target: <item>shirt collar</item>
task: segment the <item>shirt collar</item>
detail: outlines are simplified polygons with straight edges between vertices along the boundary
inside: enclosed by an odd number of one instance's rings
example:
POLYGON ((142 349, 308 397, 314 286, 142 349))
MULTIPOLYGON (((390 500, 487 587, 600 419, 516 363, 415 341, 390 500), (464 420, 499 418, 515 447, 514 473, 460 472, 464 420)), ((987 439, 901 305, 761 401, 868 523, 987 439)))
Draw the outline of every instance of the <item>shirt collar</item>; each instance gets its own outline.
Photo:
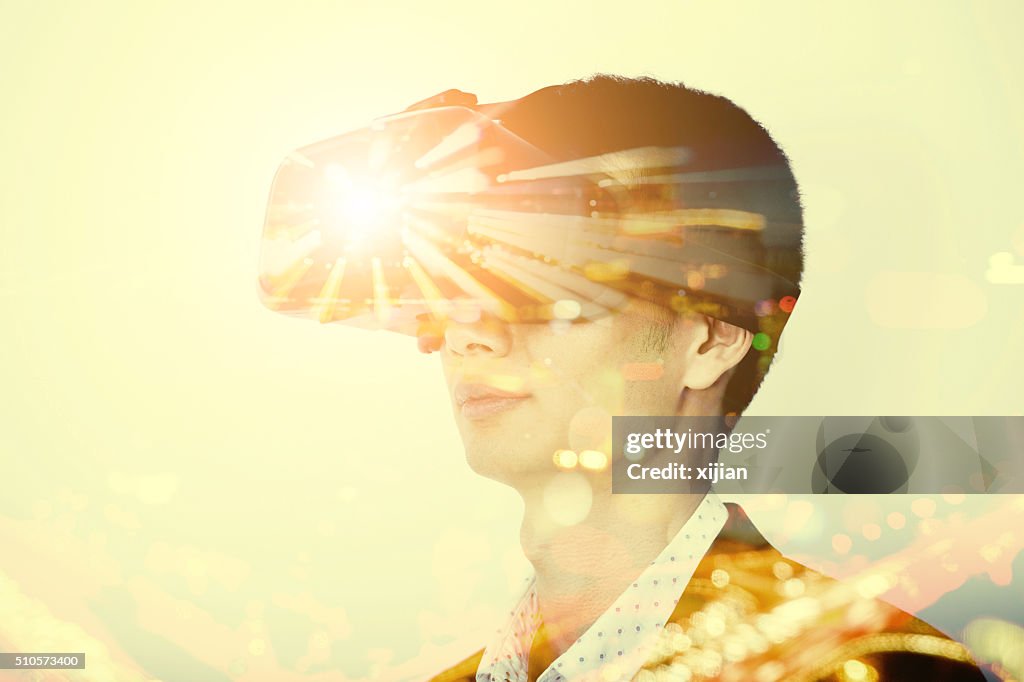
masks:
MULTIPOLYGON (((538 682, 557 682, 600 679, 603 673, 612 673, 611 679, 629 678, 643 665, 662 627, 671 614, 698 565, 726 523, 728 512, 716 495, 707 494, 688 520, 658 556, 573 645, 554 661, 538 678, 538 682)), ((535 577, 529 579, 525 592, 510 613, 510 619, 484 651, 476 676, 477 682, 527 682, 529 650, 541 620, 537 605, 535 577)))

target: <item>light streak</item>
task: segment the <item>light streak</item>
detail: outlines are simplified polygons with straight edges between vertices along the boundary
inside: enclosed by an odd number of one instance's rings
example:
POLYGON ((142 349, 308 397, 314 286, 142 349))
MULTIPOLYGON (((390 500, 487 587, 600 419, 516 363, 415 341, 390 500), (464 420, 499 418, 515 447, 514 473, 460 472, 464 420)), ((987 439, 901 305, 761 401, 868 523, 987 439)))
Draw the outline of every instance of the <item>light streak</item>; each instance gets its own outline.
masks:
POLYGON ((573 271, 523 256, 517 256, 492 248, 485 251, 486 263, 494 262, 501 268, 509 271, 516 270, 525 274, 521 276, 545 282, 550 289, 539 288, 552 300, 568 299, 581 301, 581 317, 588 318, 603 315, 625 306, 629 299, 628 295, 605 285, 591 281, 573 271))
POLYGON ((414 162, 414 167, 422 169, 434 166, 443 160, 479 142, 481 135, 480 127, 474 122, 466 122, 448 135, 414 162))
POLYGON ((297 223, 285 223, 271 226, 268 230, 268 237, 271 239, 276 238, 283 238, 293 242, 297 242, 301 240, 319 227, 320 223, 319 219, 312 219, 297 223))
POLYGON ((486 190, 492 185, 489 177, 474 166, 468 164, 462 167, 449 169, 444 172, 433 174, 407 186, 410 192, 434 193, 464 193, 481 192, 486 190))
POLYGON ((666 168, 680 165, 689 159, 689 150, 684 147, 667 147, 651 146, 615 152, 521 170, 511 171, 503 176, 504 181, 534 180, 548 178, 603 174, 622 169, 628 169, 632 171, 649 168, 666 168))
POLYGON ((753 212, 730 209, 708 208, 698 208, 694 209, 679 209, 671 212, 669 217, 674 224, 682 226, 711 226, 724 227, 742 230, 763 230, 766 223, 765 217, 761 214, 753 212))
POLYGON ((404 217, 408 227, 402 234, 403 241, 409 228, 413 229, 432 242, 445 244, 449 246, 456 246, 457 242, 451 234, 441 229, 433 223, 412 213, 408 213, 404 217))
POLYGON ((404 236, 405 244, 412 254, 432 272, 443 274, 464 291, 480 300, 483 309, 506 321, 516 321, 518 317, 516 307, 512 305, 476 279, 460 266, 452 261, 427 240, 413 230, 407 230, 404 236))
POLYGON ((344 273, 346 261, 343 257, 339 257, 335 262, 325 283, 320 292, 318 297, 310 300, 314 305, 311 311, 311 316, 317 319, 321 323, 330 322, 333 318, 337 299, 344 273))
POLYGON ((273 288, 269 296, 265 299, 267 304, 272 307, 288 302, 288 295, 300 279, 304 276, 311 266, 313 261, 309 258, 304 258, 294 262, 279 278, 275 278, 273 288))
POLYGON ((293 151, 286 156, 286 160, 310 168, 315 168, 316 164, 307 157, 297 151, 293 151))
POLYGON ((390 295, 383 271, 381 261, 379 257, 373 257, 371 261, 374 298, 373 302, 375 313, 379 321, 384 322, 388 321, 391 316, 391 309, 390 295))
POLYGON ((415 259, 409 258, 406 266, 416 284, 423 294, 425 302, 433 314, 440 320, 446 319, 452 304, 441 292, 430 276, 415 259))
POLYGON ((652 184, 683 185, 710 182, 735 182, 739 183, 780 180, 790 180, 791 176, 786 168, 778 165, 768 166, 695 172, 645 176, 637 179, 637 184, 652 184))

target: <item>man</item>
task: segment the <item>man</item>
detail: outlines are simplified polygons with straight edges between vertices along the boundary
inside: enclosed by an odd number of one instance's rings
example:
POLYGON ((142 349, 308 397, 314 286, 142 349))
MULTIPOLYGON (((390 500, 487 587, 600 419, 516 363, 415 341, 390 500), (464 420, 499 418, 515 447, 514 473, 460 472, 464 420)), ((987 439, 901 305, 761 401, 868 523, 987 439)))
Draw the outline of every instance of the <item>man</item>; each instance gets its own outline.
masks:
MULTIPOLYGON (((963 651, 924 624, 878 602, 852 600, 835 611, 866 612, 833 630, 830 637, 803 638, 815 655, 800 655, 800 635, 745 628, 741 614, 782 611, 810 589, 827 594, 829 580, 779 556, 759 535, 751 542, 751 526, 738 509, 729 510, 712 495, 613 495, 608 471, 583 469, 590 492, 559 482, 567 474, 553 463, 553 454, 568 447, 573 430, 607 431, 610 415, 715 415, 741 411, 756 390, 749 373, 736 377, 737 368, 751 353, 752 331, 691 311, 677 312, 634 298, 623 311, 605 320, 555 331, 541 324, 507 324, 485 315, 472 322, 448 322, 440 352, 468 462, 476 472, 514 487, 524 500, 521 544, 536 573, 503 629, 479 653, 436 679, 518 680, 633 679, 875 679, 980 679, 963 651), (621 368, 660 366, 659 376, 623 377, 621 368), (583 505, 579 522, 565 524, 564 506, 583 505), (746 543, 734 541, 723 530, 730 523, 733 531, 745 530, 746 543), (898 637, 871 643, 875 628, 898 637)), ((648 80, 631 81, 602 77, 534 93, 501 114, 503 125, 564 161, 628 149, 687 146, 704 172, 775 165, 785 158, 763 130, 727 100, 648 80)), ((799 245, 795 249, 786 268, 799 261, 799 245)), ((808 621, 824 619, 820 605, 808 621)), ((795 183, 788 198, 795 206, 795 183)))
MULTIPOLYGON (((802 260, 802 218, 797 188, 786 157, 761 126, 727 99, 653 80, 599 77, 540 90, 517 101, 476 107, 476 97, 453 90, 409 108, 417 112, 454 105, 479 111, 543 153, 529 165, 495 175, 496 193, 517 182, 542 183, 495 208, 495 193, 462 192, 459 205, 470 205, 466 248, 441 234, 435 241, 455 245, 443 257, 424 246, 422 237, 442 230, 421 224, 424 210, 415 213, 407 252, 466 290, 439 297, 444 287, 422 282, 425 271, 405 261, 431 310, 418 325, 420 349, 439 352, 468 463, 478 473, 513 487, 524 501, 521 547, 536 571, 503 627, 477 653, 437 676, 435 680, 531 681, 654 679, 789 680, 983 680, 964 649, 925 624, 873 598, 880 590, 871 584, 842 585, 789 560, 769 546, 736 506, 727 507, 705 488, 689 488, 675 495, 614 495, 608 465, 612 416, 708 416, 741 414, 761 382, 797 296, 802 260), (583 211, 534 209, 543 194, 588 199, 583 211), (517 295, 533 302, 512 304, 517 295)), ((394 309, 378 259, 374 266, 372 303, 378 319, 388 319, 394 309)), ((318 286, 333 315, 338 286, 318 286)), ((417 168, 436 155, 441 144, 418 157, 417 168)), ((345 314, 355 314, 359 297, 346 298, 345 314)), ((286 305, 280 275, 274 301, 286 305)), ((476 153, 478 164, 493 163, 494 154, 476 153)), ((429 175, 434 185, 451 172, 429 175)))

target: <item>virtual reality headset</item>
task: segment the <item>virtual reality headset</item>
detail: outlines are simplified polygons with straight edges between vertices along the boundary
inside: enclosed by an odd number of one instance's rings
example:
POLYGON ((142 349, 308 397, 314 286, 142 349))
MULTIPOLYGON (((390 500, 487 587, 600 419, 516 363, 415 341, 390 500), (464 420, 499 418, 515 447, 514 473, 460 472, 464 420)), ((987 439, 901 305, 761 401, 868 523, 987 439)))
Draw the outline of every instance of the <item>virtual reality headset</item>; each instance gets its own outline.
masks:
POLYGON ((557 160, 474 108, 448 105, 379 118, 368 127, 298 149, 285 157, 274 178, 263 232, 259 277, 260 300, 270 309, 290 315, 415 335, 427 325, 487 314, 509 323, 563 323, 595 320, 621 310, 634 297, 679 310, 695 310, 755 331, 764 311, 790 311, 800 290, 773 254, 799 248, 799 220, 784 197, 792 180, 786 168, 765 167, 695 172, 688 169, 688 149, 647 146, 569 161, 557 160))

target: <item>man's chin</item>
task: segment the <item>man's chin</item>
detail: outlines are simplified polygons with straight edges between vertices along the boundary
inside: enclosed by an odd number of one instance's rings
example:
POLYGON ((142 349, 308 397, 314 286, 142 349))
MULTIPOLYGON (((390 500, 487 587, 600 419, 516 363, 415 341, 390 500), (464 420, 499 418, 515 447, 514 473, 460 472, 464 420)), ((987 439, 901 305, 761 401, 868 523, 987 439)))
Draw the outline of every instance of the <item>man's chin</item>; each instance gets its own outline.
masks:
POLYGON ((464 439, 466 462, 476 474, 512 486, 518 480, 551 465, 550 457, 544 462, 539 462, 536 451, 523 452, 521 438, 518 442, 513 441, 510 447, 503 447, 492 439, 483 439, 479 442, 474 439, 464 439))

